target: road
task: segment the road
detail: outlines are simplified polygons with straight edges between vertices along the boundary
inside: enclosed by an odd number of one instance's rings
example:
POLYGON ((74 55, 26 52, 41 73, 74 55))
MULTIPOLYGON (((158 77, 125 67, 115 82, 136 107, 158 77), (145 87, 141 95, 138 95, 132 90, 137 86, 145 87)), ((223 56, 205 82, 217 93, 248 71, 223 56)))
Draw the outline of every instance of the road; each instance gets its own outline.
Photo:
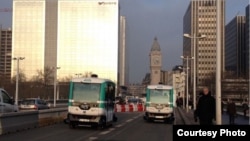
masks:
MULTIPOLYGON (((142 140, 147 141, 172 141, 172 125, 160 122, 152 123, 145 122, 143 119, 143 112, 130 112, 132 113, 126 112, 128 113, 117 113, 118 121, 112 126, 102 130, 93 129, 88 127, 82 127, 75 129, 70 129, 67 124, 61 123, 49 126, 23 131, 18 132, 4 135, 0 136, 0 141, 17 141, 21 140, 30 141, 138 141, 142 140)), ((173 124, 183 124, 177 112, 176 122, 173 124)))

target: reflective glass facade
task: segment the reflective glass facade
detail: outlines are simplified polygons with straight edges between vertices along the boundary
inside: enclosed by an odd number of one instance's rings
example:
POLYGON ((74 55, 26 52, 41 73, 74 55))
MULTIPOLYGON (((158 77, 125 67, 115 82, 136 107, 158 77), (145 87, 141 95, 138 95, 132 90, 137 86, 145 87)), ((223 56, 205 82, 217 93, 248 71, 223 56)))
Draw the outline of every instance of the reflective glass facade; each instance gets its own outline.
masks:
POLYGON ((225 67, 226 71, 230 71, 234 75, 238 77, 242 77, 246 76, 246 68, 247 64, 246 61, 247 61, 246 57, 246 53, 245 34, 245 16, 237 16, 231 20, 226 26, 225 31, 225 67))
MULTIPOLYGON (((37 70, 43 69, 44 65, 44 45, 45 39, 44 41, 45 21, 45 0, 13 0, 13 22, 12 29, 13 27, 12 42, 12 57, 25 57, 25 60, 20 61, 19 66, 20 72, 24 73, 27 78, 31 78, 37 74, 37 70)), ((15 76, 17 63, 14 59, 12 63, 11 77, 15 76)))
MULTIPOLYGON (((119 16, 119 5, 118 0, 105 0, 101 1, 95 0, 14 0, 13 3, 13 57, 25 57, 25 59, 20 62, 20 72, 24 73, 27 79, 30 80, 35 75, 37 75, 37 70, 42 70, 46 67, 61 67, 57 72, 57 77, 59 80, 67 80, 67 78, 76 77, 75 74, 91 72, 99 75, 99 77, 111 79, 117 83, 118 71, 118 64, 119 16)), ((13 59, 12 68, 12 78, 16 73, 16 63, 13 59)))
POLYGON ((58 0, 58 35, 57 62, 57 66, 62 67, 58 71, 58 75, 60 78, 67 77, 71 75, 75 75, 77 73, 82 73, 91 72, 99 75, 99 77, 111 79, 114 81, 117 81, 118 69, 118 47, 119 11, 118 0, 106 0, 103 2, 96 0, 58 0))

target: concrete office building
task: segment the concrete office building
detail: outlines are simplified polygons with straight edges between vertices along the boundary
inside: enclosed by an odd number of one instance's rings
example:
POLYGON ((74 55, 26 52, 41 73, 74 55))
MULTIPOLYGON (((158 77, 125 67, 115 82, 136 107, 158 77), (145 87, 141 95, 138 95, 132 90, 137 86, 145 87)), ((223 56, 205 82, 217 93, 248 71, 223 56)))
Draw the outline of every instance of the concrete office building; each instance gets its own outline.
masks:
POLYGON ((129 73, 128 66, 128 57, 127 59, 128 53, 128 49, 126 45, 126 18, 124 16, 120 16, 120 26, 119 30, 120 28, 119 35, 120 35, 119 38, 120 38, 119 43, 119 59, 118 64, 119 68, 118 73, 118 77, 119 81, 118 81, 120 86, 127 86, 128 84, 128 71, 129 73))
POLYGON ((233 72, 235 76, 240 77, 241 77, 245 76, 246 72, 246 60, 247 62, 246 56, 246 52, 245 33, 245 16, 237 16, 231 20, 226 26, 225 31, 225 67, 226 71, 228 71, 233 72))
MULTIPOLYGON (((25 60, 20 61, 20 69, 25 74, 28 79, 32 79, 33 76, 37 74, 37 70, 41 70, 47 67, 53 68, 60 67, 57 71, 57 77, 60 81, 66 78, 74 77, 76 73, 84 74, 88 72, 94 73, 103 78, 107 78, 117 82, 118 70, 119 22, 119 5, 118 0, 105 0, 101 1, 95 0, 13 0, 13 57, 25 57, 25 60)), ((16 72, 16 63, 12 63, 12 77, 16 72)))
POLYGON ((9 82, 10 82, 11 78, 11 65, 12 57, 11 59, 12 45, 12 31, 9 27, 9 29, 4 29, 0 28, 0 77, 2 84, 9 82))
MULTIPOLYGON (((216 0, 191 0, 189 5, 185 13, 183 20, 183 34, 189 34, 192 36, 196 35, 196 37, 201 35, 205 35, 207 37, 202 39, 197 39, 195 43, 193 39, 183 37, 183 56, 187 57, 187 56, 191 57, 194 56, 194 52, 193 48, 196 43, 196 70, 197 90, 201 88, 202 86, 207 85, 205 81, 212 75, 214 75, 216 71, 216 16, 217 11, 216 0)), ((224 73, 224 40, 225 10, 225 2, 226 1, 222 0, 221 9, 221 24, 219 28, 221 28, 221 44, 222 52, 221 56, 222 62, 222 70, 224 73)), ((192 85, 193 79, 193 68, 194 60, 189 60, 190 63, 189 66, 192 70, 189 70, 189 77, 190 85, 192 85)), ((183 62, 184 67, 187 67, 185 59, 183 62)))

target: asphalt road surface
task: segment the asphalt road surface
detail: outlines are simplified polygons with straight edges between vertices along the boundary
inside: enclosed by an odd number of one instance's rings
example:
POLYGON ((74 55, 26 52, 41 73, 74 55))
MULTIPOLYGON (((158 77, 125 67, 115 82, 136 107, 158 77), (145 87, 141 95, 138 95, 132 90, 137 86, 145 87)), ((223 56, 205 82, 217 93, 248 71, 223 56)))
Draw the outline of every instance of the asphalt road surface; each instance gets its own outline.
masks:
MULTIPOLYGON (((112 126, 102 130, 95 129, 88 127, 81 127, 74 129, 70 129, 67 124, 61 123, 44 127, 37 128, 4 135, 0 135, 0 141, 172 141, 172 124, 168 124, 160 122, 149 123, 143 120, 143 112, 134 112, 130 113, 129 112, 125 113, 117 113, 118 121, 112 126)), ((182 124, 182 121, 177 112, 176 114, 176 119, 174 124, 182 124)))

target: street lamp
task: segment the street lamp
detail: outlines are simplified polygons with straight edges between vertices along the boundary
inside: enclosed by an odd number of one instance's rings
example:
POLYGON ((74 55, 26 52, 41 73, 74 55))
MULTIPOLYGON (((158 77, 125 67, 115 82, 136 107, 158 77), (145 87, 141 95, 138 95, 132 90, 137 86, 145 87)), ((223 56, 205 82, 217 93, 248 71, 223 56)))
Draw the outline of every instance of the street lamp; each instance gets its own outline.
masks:
MULTIPOLYGON (((186 71, 187 71, 185 75, 186 75, 186 109, 188 113, 188 90, 189 92, 188 87, 188 71, 189 67, 184 67, 186 68, 178 67, 181 69, 186 69, 186 71)), ((184 101, 184 94, 183 97, 183 107, 185 107, 184 105, 185 101, 184 103, 185 99, 184 101)))
POLYGON ((82 74, 83 73, 76 73, 75 75, 79 78, 82 74))
POLYGON ((193 108, 195 111, 196 107, 196 39, 199 39, 206 38, 206 35, 200 35, 196 36, 195 32, 193 36, 192 36, 189 34, 184 34, 183 36, 194 40, 194 48, 193 46, 194 55, 193 60, 194 58, 194 63, 193 68, 194 66, 193 71, 193 108))
POLYGON ((216 123, 217 125, 221 125, 222 124, 221 107, 221 70, 222 60, 221 56, 222 54, 221 49, 222 43, 221 39, 222 35, 221 22, 222 17, 221 16, 222 12, 221 5, 222 1, 221 0, 217 0, 216 3, 216 123))
POLYGON ((17 61, 17 66, 16 70, 17 68, 16 75, 16 89, 15 100, 15 104, 18 105, 18 88, 19 74, 19 62, 20 60, 24 60, 26 58, 24 57, 15 57, 12 59, 17 61))
POLYGON ((60 69, 60 67, 53 67, 54 73, 54 107, 56 107, 56 88, 57 74, 57 69, 60 69))
MULTIPOLYGON (((185 56, 187 57, 181 56, 182 59, 186 60, 186 67, 185 68, 187 72, 186 75, 187 76, 186 80, 187 78, 186 83, 187 86, 186 91, 186 109, 188 113, 188 105, 189 107, 188 102, 188 72, 189 74, 188 69, 191 69, 187 66, 189 65, 189 60, 194 59, 194 57, 185 56)), ((184 70, 184 67, 183 68, 184 70)))
MULTIPOLYGON (((184 110, 185 108, 185 104, 184 106, 185 100, 184 96, 185 97, 184 91, 183 93, 182 97, 183 96, 182 100, 183 106, 182 104, 183 108, 184 110)), ((180 75, 182 76, 180 77, 184 76, 185 77, 184 75, 188 75, 184 73, 180 75)), ((183 70, 183 67, 178 67, 178 68, 183 70)), ((184 87, 184 89, 185 89, 185 88, 184 87)))

